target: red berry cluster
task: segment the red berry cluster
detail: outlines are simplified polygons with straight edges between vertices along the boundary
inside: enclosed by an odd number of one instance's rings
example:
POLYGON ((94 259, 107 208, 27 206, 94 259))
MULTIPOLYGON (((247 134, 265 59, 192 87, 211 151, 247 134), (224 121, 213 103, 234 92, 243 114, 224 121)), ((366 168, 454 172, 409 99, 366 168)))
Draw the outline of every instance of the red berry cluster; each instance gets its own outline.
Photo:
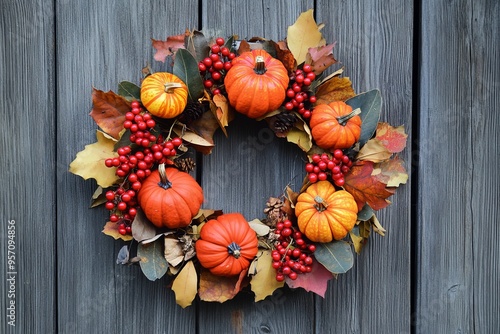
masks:
POLYGON ((308 174, 308 178, 311 183, 314 183, 318 181, 327 180, 329 175, 337 186, 343 186, 345 182, 344 175, 348 173, 352 165, 352 162, 348 156, 344 155, 343 151, 339 149, 335 149, 331 158, 327 153, 320 154, 314 154, 311 158, 312 162, 306 164, 305 169, 308 174))
POLYGON ((124 235, 131 233, 131 224, 137 212, 137 206, 136 195, 142 185, 142 181, 151 174, 151 170, 155 164, 165 163, 169 157, 174 157, 177 153, 177 148, 182 144, 182 140, 177 137, 170 140, 163 141, 161 137, 157 138, 150 132, 156 124, 149 113, 142 113, 139 102, 134 100, 132 103, 132 110, 125 115, 124 127, 130 130, 130 141, 138 146, 138 149, 134 151, 130 145, 124 146, 117 149, 118 157, 106 159, 104 164, 108 167, 116 167, 116 175, 124 180, 119 189, 107 191, 105 195, 107 200, 105 207, 111 212, 110 221, 119 223, 119 233, 124 235))
POLYGON ((302 233, 294 228, 290 220, 285 220, 285 221, 277 223, 275 233, 279 235, 278 241, 275 245, 276 249, 272 251, 272 266, 277 270, 276 277, 276 281, 284 281, 285 277, 295 280, 298 274, 311 272, 314 259, 311 255, 316 250, 316 246, 308 241, 302 233))
POLYGON ((312 104, 316 102, 316 97, 309 91, 309 87, 316 77, 315 73, 312 70, 311 65, 305 64, 302 69, 297 69, 290 77, 289 87, 286 92, 286 98, 284 104, 286 110, 291 111, 296 110, 303 118, 308 119, 311 117, 312 109, 312 104))
POLYGON ((198 65, 199 71, 203 79, 203 83, 205 88, 211 91, 213 95, 220 94, 222 88, 225 75, 232 65, 230 61, 236 57, 235 53, 232 53, 229 48, 225 46, 225 40, 220 37, 215 40, 215 44, 212 45, 210 49, 209 56, 203 59, 198 65))

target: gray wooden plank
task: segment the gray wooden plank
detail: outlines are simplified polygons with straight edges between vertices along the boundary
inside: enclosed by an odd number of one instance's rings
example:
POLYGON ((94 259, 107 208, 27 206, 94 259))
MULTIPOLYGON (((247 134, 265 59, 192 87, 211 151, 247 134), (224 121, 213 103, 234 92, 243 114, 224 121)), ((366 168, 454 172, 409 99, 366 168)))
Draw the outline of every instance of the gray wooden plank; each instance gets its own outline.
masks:
POLYGON ((472 193, 471 201, 473 257, 473 293, 474 315, 474 330, 478 333, 492 332, 500 328, 500 291, 497 286, 500 281, 500 265, 499 261, 500 247, 497 241, 500 237, 500 231, 497 227, 498 219, 500 212, 500 179, 497 172, 497 166, 500 155, 500 118, 497 111, 500 106, 500 61, 500 47, 498 33, 500 29, 500 3, 496 1, 474 1, 472 14, 471 65, 472 108, 471 113, 472 149, 472 193))
POLYGON ((431 3, 424 3, 422 9, 422 52, 421 101, 419 187, 420 196, 418 221, 419 243, 417 306, 413 321, 417 333, 436 332, 494 332, 498 330, 499 293, 497 288, 499 275, 497 238, 498 190, 498 178, 495 168, 498 158, 498 135, 499 117, 494 111, 499 105, 498 93, 500 68, 497 60, 499 55, 498 36, 500 7, 498 3, 489 1, 465 1, 451 2, 440 1, 431 3))
POLYGON ((409 134, 407 148, 399 155, 405 162, 410 178, 406 185, 402 185, 390 199, 393 203, 388 207, 379 211, 377 216, 381 223, 388 231, 385 238, 373 233, 361 255, 357 256, 353 269, 330 284, 325 299, 317 298, 316 313, 316 331, 323 333, 346 332, 361 333, 410 333, 410 249, 411 245, 410 232, 410 184, 411 180, 412 104, 411 96, 412 83, 413 3, 394 0, 380 0, 376 1, 342 2, 317 1, 316 21, 325 23, 324 33, 327 40, 337 42, 333 53, 345 70, 344 75, 351 78, 356 93, 378 88, 381 92, 383 101, 381 120, 395 126, 404 125, 405 131, 409 134))
MULTIPOLYGON (((108 215, 105 209, 89 209, 89 201, 95 187, 94 182, 84 180, 67 172, 60 172, 58 179, 58 277, 59 333, 87 332, 128 333, 140 332, 157 333, 170 332, 189 333, 195 330, 195 308, 182 309, 176 305, 174 296, 163 281, 151 282, 146 279, 137 267, 122 267, 115 264, 116 255, 122 244, 100 233, 108 215)), ((161 39, 184 32, 185 28, 197 25, 197 1, 106 2, 93 1, 82 3, 57 2, 57 48, 58 140, 57 162, 66 168, 78 152, 87 144, 94 142, 96 126, 88 114, 91 108, 91 90, 93 86, 104 91, 115 90, 120 80, 128 80, 139 84, 142 68, 150 62, 155 70, 161 70, 165 66, 154 62, 150 38, 161 39)))
POLYGON ((56 225, 55 206, 55 173, 59 170, 55 164, 55 139, 53 135, 55 128, 55 99, 53 94, 54 80, 54 15, 52 2, 42 1, 2 1, 0 15, 0 121, 2 125, 2 134, 0 138, 0 161, 2 190, 0 194, 0 213, 2 221, 0 228, 1 241, 0 258, 2 283, 0 289, 1 308, 0 315, 0 333, 50 333, 56 330, 56 281, 55 234, 56 225))
MULTIPOLYGON (((219 131, 215 137, 216 146, 211 155, 203 158, 202 183, 206 199, 205 206, 222 209, 226 212, 240 212, 249 220, 256 218, 263 218, 263 211, 267 198, 271 196, 279 196, 289 182, 295 190, 299 188, 304 175, 302 163, 298 163, 302 156, 301 151, 292 144, 274 137, 265 124, 241 117, 237 117, 228 128, 229 135, 227 139, 219 131)), ((223 304, 200 302, 199 307, 199 328, 201 333, 253 333, 288 332, 307 333, 312 331, 314 321, 313 296, 301 290, 291 292, 279 290, 272 296, 258 303, 253 303, 253 293, 243 294, 230 301, 223 304)), ((313 1, 251 1, 236 2, 228 0, 208 1, 203 4, 202 24, 205 30, 210 31, 218 30, 225 34, 237 34, 241 39, 257 36, 278 40, 285 38, 287 27, 293 23, 301 12, 313 7, 313 1)))

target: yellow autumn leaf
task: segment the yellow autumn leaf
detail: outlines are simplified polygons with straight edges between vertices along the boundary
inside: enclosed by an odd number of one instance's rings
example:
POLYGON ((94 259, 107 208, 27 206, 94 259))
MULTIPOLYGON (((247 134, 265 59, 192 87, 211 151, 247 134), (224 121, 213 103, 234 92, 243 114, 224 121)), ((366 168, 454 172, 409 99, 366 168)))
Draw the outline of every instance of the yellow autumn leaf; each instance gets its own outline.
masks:
POLYGON ((97 142, 85 146, 84 150, 77 153, 76 158, 71 162, 69 171, 74 174, 80 176, 85 179, 94 178, 99 186, 106 188, 116 183, 120 179, 115 174, 116 168, 109 168, 105 166, 105 160, 109 158, 118 157, 118 154, 113 150, 116 142, 116 139, 99 130, 96 131, 97 142))
POLYGON ((268 296, 272 294, 275 290, 284 286, 284 282, 278 282, 276 279, 276 270, 272 266, 272 259, 270 250, 265 250, 259 252, 255 270, 256 270, 256 274, 252 278, 251 283, 251 289, 255 294, 255 300, 256 302, 264 299, 268 296))
POLYGON ((388 159, 393 155, 378 139, 374 138, 367 141, 365 145, 362 147, 357 156, 357 160, 371 161, 375 163, 381 162, 388 159))
POLYGON ((189 260, 174 280, 171 288, 175 294, 177 304, 184 308, 191 305, 197 293, 197 282, 198 280, 196 271, 193 262, 189 260))
POLYGON ((296 123, 295 127, 289 130, 286 137, 288 142, 294 143, 301 148, 304 152, 308 152, 312 147, 312 135, 309 127, 301 117, 298 117, 298 121, 296 123))
POLYGON ((295 58, 298 64, 303 63, 306 59, 307 54, 310 48, 326 45, 326 41, 320 31, 322 27, 315 22, 313 15, 313 10, 309 9, 308 11, 302 13, 298 18, 294 24, 288 27, 287 36, 287 44, 289 49, 295 58))
POLYGON ((121 239, 124 241, 128 241, 132 240, 133 236, 128 234, 124 235, 123 235, 118 232, 118 224, 115 222, 108 221, 103 228, 102 233, 104 233, 104 234, 112 237, 116 240, 121 239))

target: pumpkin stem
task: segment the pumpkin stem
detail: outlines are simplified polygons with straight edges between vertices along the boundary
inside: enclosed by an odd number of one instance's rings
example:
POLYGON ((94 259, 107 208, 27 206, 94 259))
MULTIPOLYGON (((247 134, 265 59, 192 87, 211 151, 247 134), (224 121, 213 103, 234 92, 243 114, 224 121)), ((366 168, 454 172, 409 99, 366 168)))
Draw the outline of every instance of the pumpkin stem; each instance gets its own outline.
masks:
POLYGON ((166 190, 173 186, 172 185, 172 184, 167 178, 165 167, 165 164, 161 164, 158 166, 158 170, 160 177, 160 182, 157 184, 161 187, 166 190))
POLYGON ((237 259, 240 257, 241 253, 241 247, 237 244, 234 242, 231 243, 231 244, 227 246, 228 252, 228 253, 232 255, 237 259))
POLYGON ((256 59, 256 64, 254 70, 255 73, 260 75, 264 74, 267 70, 265 66, 264 57, 259 55, 260 56, 256 56, 255 61, 256 59))
POLYGON ((320 212, 321 212, 326 210, 328 206, 327 203, 325 203, 323 198, 320 196, 316 196, 314 199, 314 201, 317 203, 313 206, 320 212))
POLYGON ((170 94, 174 93, 175 89, 176 88, 180 88, 183 86, 179 83, 173 82, 169 82, 164 84, 164 91, 169 94, 170 94))
POLYGON ((358 108, 349 113, 349 114, 343 116, 337 117, 337 120, 340 125, 345 126, 350 119, 355 116, 360 114, 362 109, 358 108))

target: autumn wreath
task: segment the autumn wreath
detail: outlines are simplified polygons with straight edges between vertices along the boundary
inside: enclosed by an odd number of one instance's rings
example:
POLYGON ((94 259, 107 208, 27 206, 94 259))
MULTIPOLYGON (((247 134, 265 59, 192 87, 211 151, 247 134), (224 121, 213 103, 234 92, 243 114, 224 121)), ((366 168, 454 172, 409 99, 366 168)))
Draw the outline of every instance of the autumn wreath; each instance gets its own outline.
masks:
POLYGON ((93 108, 90 114, 101 130, 97 130, 97 142, 86 146, 70 165, 70 171, 86 179, 94 178, 99 186, 93 196, 93 206, 104 205, 110 214, 103 233, 128 242, 119 252, 117 262, 121 264, 138 264, 146 277, 151 280, 163 278, 175 293, 177 303, 183 307, 189 306, 198 294, 200 300, 223 302, 234 297, 240 290, 249 286, 258 302, 286 284, 292 288, 300 287, 324 296, 328 280, 352 268, 355 253, 360 253, 372 230, 383 236, 385 231, 374 214, 391 203, 386 199, 408 178, 402 160, 396 155, 405 148, 407 136, 402 126, 396 127, 380 122, 381 96, 377 89, 356 95, 349 79, 343 76, 341 67, 328 76, 324 72, 337 62, 333 55, 333 44, 327 44, 310 10, 301 14, 288 29, 286 40, 278 42, 261 38, 239 41, 235 35, 227 38, 205 36, 201 31, 189 31, 162 41, 153 40, 156 60, 164 62, 167 70, 153 73, 149 68, 143 69, 144 78, 139 86, 130 82, 120 82, 117 93, 94 89, 92 93, 93 108), (220 128, 225 134, 235 111, 257 120, 265 120, 277 136, 297 145, 304 151, 304 157, 296 163, 305 164, 304 180, 299 190, 286 186, 284 193, 269 199, 263 209, 263 217, 248 222, 241 214, 203 208, 203 190, 191 175, 196 163, 189 153, 194 150, 209 155, 214 147, 213 133, 220 128), (214 288, 224 293, 213 296, 214 288))

